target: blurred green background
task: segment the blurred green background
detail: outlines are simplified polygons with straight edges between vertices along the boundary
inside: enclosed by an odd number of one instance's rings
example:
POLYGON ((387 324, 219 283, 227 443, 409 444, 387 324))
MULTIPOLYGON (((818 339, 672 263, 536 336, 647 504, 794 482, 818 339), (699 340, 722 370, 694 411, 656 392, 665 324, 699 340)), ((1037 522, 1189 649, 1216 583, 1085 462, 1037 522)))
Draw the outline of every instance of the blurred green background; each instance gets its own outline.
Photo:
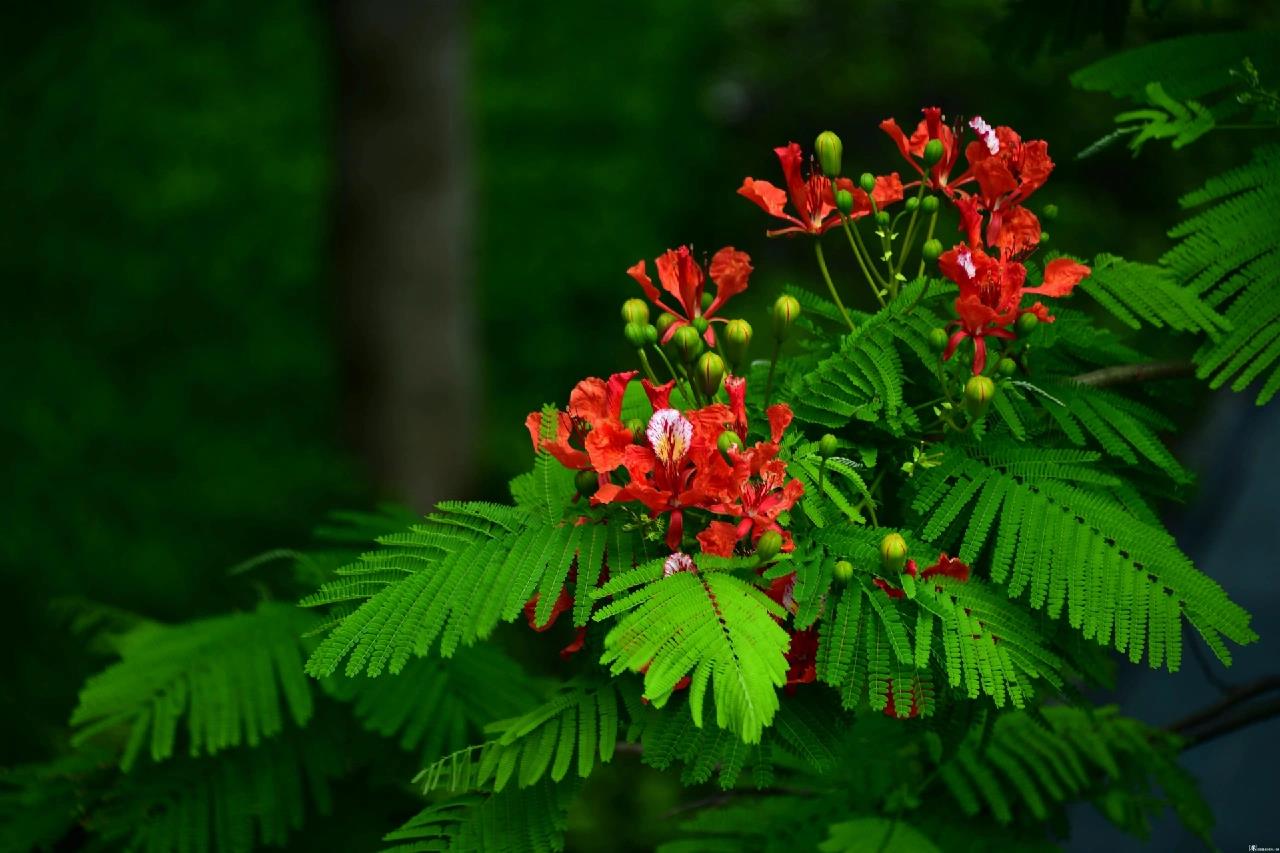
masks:
MULTIPOLYGON (((1114 102, 1070 89, 1068 73, 1118 48, 1183 33, 1275 23, 1275 5, 1249 2, 831 2, 827 0, 526 4, 519 1, 313 4, 209 0, 9 6, 0 29, 0 260, 5 469, 0 554, 5 587, 18 603, 4 623, 3 718, 0 764, 42 758, 57 748, 80 681, 97 667, 51 602, 81 597, 173 621, 245 605, 251 592, 225 578, 228 567, 270 547, 302 545, 325 510, 396 498, 425 507, 432 496, 497 496, 530 459, 522 416, 544 402, 563 400, 577 378, 629 367, 617 305, 637 292, 623 270, 683 242, 709 253, 728 243, 752 253, 758 270, 740 308, 754 321, 782 282, 815 283, 804 246, 764 238, 764 216, 734 192, 746 174, 781 183, 771 148, 831 127, 845 138, 847 169, 886 172, 903 166, 876 123, 892 114, 909 130, 926 104, 1049 139, 1058 174, 1037 200, 1063 210, 1051 229, 1055 247, 1086 256, 1105 250, 1150 260, 1162 251, 1177 196, 1240 157, 1233 140, 1207 140, 1189 156, 1154 145, 1135 162, 1121 146, 1080 162, 1073 155, 1110 129, 1114 102), (419 388, 411 377, 418 364, 432 382, 419 388), (421 460, 402 465, 389 446, 421 460), (433 475, 433 458, 457 463, 433 475)), ((602 786, 613 806, 573 812, 582 839, 637 798, 659 803, 670 791, 628 785, 624 776, 602 786)))

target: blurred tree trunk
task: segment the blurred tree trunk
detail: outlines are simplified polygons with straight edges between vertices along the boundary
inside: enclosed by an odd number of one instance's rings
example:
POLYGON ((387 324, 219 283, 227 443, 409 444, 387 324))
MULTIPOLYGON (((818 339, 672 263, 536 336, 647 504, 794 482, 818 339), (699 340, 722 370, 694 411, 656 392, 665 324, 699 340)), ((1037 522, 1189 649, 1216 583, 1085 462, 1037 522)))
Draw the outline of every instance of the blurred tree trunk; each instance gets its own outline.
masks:
POLYGON ((471 469, 478 408, 477 359, 470 288, 470 213, 467 189, 468 141, 464 124, 465 24, 461 0, 342 0, 330 7, 337 69, 338 173, 334 240, 344 339, 347 425, 352 440, 382 490, 424 511, 441 498, 465 492, 471 469))

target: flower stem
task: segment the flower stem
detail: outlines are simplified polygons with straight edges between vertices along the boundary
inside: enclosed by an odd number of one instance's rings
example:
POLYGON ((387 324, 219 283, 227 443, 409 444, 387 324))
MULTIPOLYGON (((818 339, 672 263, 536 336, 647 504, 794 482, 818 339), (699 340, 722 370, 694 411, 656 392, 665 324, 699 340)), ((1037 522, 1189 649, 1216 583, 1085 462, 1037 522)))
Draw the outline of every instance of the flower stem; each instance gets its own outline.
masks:
MULTIPOLYGON (((935 229, 938 216, 938 210, 935 210, 931 217, 924 242, 928 242, 933 236, 935 229)), ((925 261, 922 254, 917 274, 917 277, 923 276, 925 268, 925 261)))
POLYGON ((916 207, 913 211, 910 219, 895 272, 900 274, 905 264, 905 259, 910 250, 914 239, 920 207, 920 203, 923 199, 926 181, 922 180, 916 197, 917 201, 916 207))
POLYGON ((819 238, 815 238, 813 242, 817 262, 823 277, 828 287, 831 296, 842 317, 851 331, 855 331, 855 326, 848 314, 837 292, 829 273, 819 238))
POLYGON ((643 370, 647 378, 655 385, 660 384, 651 366, 646 354, 642 348, 637 350, 643 370))
POLYGON ((862 250, 859 248, 861 241, 860 235, 855 239, 857 232, 855 227, 851 227, 849 219, 841 213, 841 221, 852 250, 865 277, 881 307, 887 305, 880 293, 883 285, 873 267, 869 267, 864 259, 862 250))
POLYGON ((770 401, 774 374, 780 350, 780 342, 775 338, 769 369, 766 382, 765 395, 765 406, 767 407, 770 401))

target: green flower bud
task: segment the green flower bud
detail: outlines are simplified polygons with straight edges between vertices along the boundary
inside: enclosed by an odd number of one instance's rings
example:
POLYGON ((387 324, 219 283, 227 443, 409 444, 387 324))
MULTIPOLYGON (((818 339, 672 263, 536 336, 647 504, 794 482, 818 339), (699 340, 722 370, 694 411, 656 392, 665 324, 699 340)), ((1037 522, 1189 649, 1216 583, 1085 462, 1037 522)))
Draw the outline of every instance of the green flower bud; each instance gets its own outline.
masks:
POLYGON ((638 441, 644 436, 646 428, 646 422, 639 418, 632 418, 625 421, 625 426, 631 433, 634 441, 638 441))
POLYGON ((908 551, 908 547, 903 537, 895 532, 887 535, 883 538, 880 548, 882 567, 891 577, 900 574, 906 562, 908 551))
POLYGON ((942 243, 936 238, 931 238, 924 243, 921 250, 923 259, 927 262, 932 263, 937 261, 943 250, 942 243))
POLYGON ((664 336, 667 331, 677 319, 671 314, 664 312, 658 316, 656 323, 656 328, 660 337, 664 336))
POLYGON ((1046 204, 1042 210, 1042 218, 1048 221, 1055 220, 1059 212, 1057 205, 1053 204, 1046 204))
POLYGON ((575 476, 575 486, 578 493, 583 496, 593 495, 598 490, 599 475, 593 470, 579 470, 575 476))
POLYGON ((1009 358, 1002 358, 997 365, 997 370, 1002 376, 1009 377, 1013 376, 1017 370, 1017 365, 1015 361, 1009 358))
POLYGON ((644 328, 645 334, 645 343, 648 345, 656 344, 658 340, 658 331, 656 326, 652 324, 645 324, 644 328))
POLYGON ((699 334, 705 333, 709 325, 709 321, 703 316, 699 316, 694 319, 692 324, 699 334))
POLYGON ((786 339, 795 320, 801 313, 800 303, 794 297, 787 295, 782 295, 776 301, 773 308, 773 325, 775 337, 780 343, 786 339))
POLYGON ((835 580, 841 583, 847 583, 852 579, 854 572, 854 568, 851 562, 847 560, 838 560, 835 564, 833 573, 835 580))
POLYGON ((624 331, 624 335, 629 345, 637 349, 642 349, 648 342, 648 338, 646 330, 648 328, 647 324, 642 325, 640 322, 631 322, 626 324, 624 331))
POLYGON ((887 227, 890 223, 890 216, 888 212, 882 210, 875 213, 875 220, 878 225, 882 227, 887 227))
POLYGON ((967 381, 964 391, 964 403, 967 412, 975 419, 982 417, 989 406, 996 390, 994 382, 989 377, 981 375, 974 375, 967 381))
POLYGON ((845 189, 840 189, 835 192, 835 201, 837 209, 845 216, 849 216, 852 212, 854 202, 854 198, 851 192, 845 189))
POLYGON ((932 139, 927 142, 923 152, 923 160, 927 168, 931 167, 940 161, 944 152, 944 148, 942 142, 937 139, 932 139))
POLYGON ((671 340, 680 358, 687 363, 693 362, 703 350, 703 341, 697 329, 689 325, 683 325, 676 330, 671 340))
POLYGON ((939 201, 936 196, 928 195, 922 200, 921 207, 922 211, 927 214, 931 214, 937 211, 939 207, 939 201))
POLYGON ((725 351, 732 366, 736 369, 741 367, 745 362, 753 331, 751 325, 744 319, 735 319, 728 322, 724 328, 723 337, 725 351))
POLYGON ((714 301, 712 295, 704 292, 701 298, 701 302, 700 303, 702 311, 706 311, 714 301))
POLYGON ((714 397, 719 391, 725 372, 725 365, 723 359, 714 352, 709 351, 702 354, 695 367, 695 377, 704 393, 709 397, 714 397))
POLYGON ((859 179, 859 185, 863 191, 869 194, 872 193, 875 187, 875 178, 870 172, 863 172, 859 179))
POLYGON ((719 435, 717 445, 721 453, 727 457, 731 448, 741 448, 743 443, 739 435, 735 432, 731 430, 726 430, 719 435))
POLYGON ((649 320, 649 307, 646 302, 638 298, 627 299, 622 306, 622 317, 626 323, 646 324, 649 320))
POLYGON ((832 178, 839 176, 841 172, 842 144, 840 139, 834 132, 825 131, 819 134, 815 142, 815 149, 820 167, 825 175, 832 178))
POLYGON ((783 542, 783 538, 781 534, 775 530, 770 530, 762 534, 756 544, 756 556, 762 561, 770 560, 780 552, 783 542))
POLYGON ((928 340, 930 348, 937 352, 941 352, 946 349, 949 341, 949 337, 944 329, 940 328, 935 328, 930 331, 928 340))
POLYGON ((1039 242, 1042 244, 1046 243, 1050 240, 1050 235, 1046 232, 1042 231, 1039 237, 1039 242))
POLYGON ((918 197, 912 196, 907 199, 905 203, 905 209, 909 212, 914 212, 919 207, 920 201, 918 197))
POLYGON ((1021 315, 1017 322, 1017 329, 1020 334, 1025 335, 1033 331, 1039 323, 1039 318, 1034 314, 1029 312, 1021 315))
POLYGON ((834 456, 838 448, 838 440, 833 434, 827 433, 822 436, 818 444, 818 448, 819 456, 824 460, 834 456))

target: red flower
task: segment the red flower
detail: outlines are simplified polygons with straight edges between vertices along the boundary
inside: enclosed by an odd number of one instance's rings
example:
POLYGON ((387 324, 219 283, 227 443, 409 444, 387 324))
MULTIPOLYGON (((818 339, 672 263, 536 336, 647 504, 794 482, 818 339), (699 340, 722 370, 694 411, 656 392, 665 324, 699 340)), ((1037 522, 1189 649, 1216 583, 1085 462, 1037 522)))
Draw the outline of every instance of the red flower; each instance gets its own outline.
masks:
MULTIPOLYGON (((702 268, 693 257, 690 247, 683 246, 675 250, 669 250, 655 260, 658 276, 663 289, 674 298, 677 307, 671 307, 664 301, 661 293, 646 273, 646 262, 642 259, 626 271, 642 288, 647 298, 658 308, 676 318, 664 335, 662 342, 666 343, 678 328, 703 318, 709 322, 727 322, 722 318, 715 316, 729 298, 746 289, 752 268, 748 255, 731 247, 722 248, 712 257, 709 273, 717 287, 716 296, 704 312, 702 305, 706 276, 702 268)), ((709 324, 703 336, 709 346, 715 346, 715 334, 709 324)))
POLYGON ((1017 133, 1007 126, 993 128, 979 116, 969 122, 980 138, 966 145, 965 153, 970 165, 969 173, 978 184, 981 204, 990 214, 987 237, 990 245, 998 244, 1006 213, 1023 202, 1046 182, 1054 165, 1047 152, 1047 143, 1042 140, 1023 141, 1017 133))
POLYGON ((595 470, 603 476, 619 467, 623 461, 623 450, 634 442, 631 433, 620 420, 622 403, 626 388, 638 372, 631 371, 612 375, 607 381, 592 377, 583 380, 571 391, 567 412, 558 412, 556 438, 547 442, 541 438, 542 414, 534 411, 525 420, 535 451, 543 448, 568 468, 576 470, 595 470))
POLYGON ((880 128, 892 138, 901 153, 911 166, 928 184, 930 188, 951 194, 951 190, 948 185, 950 173, 958 158, 959 146, 956 133, 943 122, 940 108, 931 107, 922 109, 924 116, 909 139, 892 117, 880 122, 880 128), (927 176, 918 159, 923 157, 925 147, 930 141, 936 139, 942 144, 943 156, 930 169, 927 176))
MULTIPOLYGON (((796 234, 820 235, 840 223, 830 179, 814 170, 806 180, 802 172, 804 157, 800 146, 793 142, 774 150, 781 164, 786 185, 786 191, 768 182, 746 177, 738 193, 756 204, 767 213, 792 224, 766 233, 769 237, 796 234), (786 212, 788 200, 795 213, 786 212)), ((903 186, 896 172, 886 176, 878 177, 870 197, 847 178, 837 179, 837 186, 852 193, 855 201, 849 218, 857 218, 872 213, 871 198, 879 209, 903 198, 903 186)))
MULTIPOLYGON (((969 578, 970 572, 969 566, 958 559, 950 557, 945 551, 939 554, 937 562, 920 572, 915 560, 908 560, 904 566, 903 573, 922 580, 926 580, 940 574, 966 583, 969 578)), ((876 577, 872 582, 887 594, 889 598, 898 599, 905 597, 905 591, 893 586, 882 578, 876 577)))
POLYGON ((817 629, 812 627, 807 629, 792 632, 789 647, 785 656, 789 666, 786 676, 786 688, 789 693, 794 693, 796 685, 810 683, 816 681, 816 663, 819 641, 817 629))

